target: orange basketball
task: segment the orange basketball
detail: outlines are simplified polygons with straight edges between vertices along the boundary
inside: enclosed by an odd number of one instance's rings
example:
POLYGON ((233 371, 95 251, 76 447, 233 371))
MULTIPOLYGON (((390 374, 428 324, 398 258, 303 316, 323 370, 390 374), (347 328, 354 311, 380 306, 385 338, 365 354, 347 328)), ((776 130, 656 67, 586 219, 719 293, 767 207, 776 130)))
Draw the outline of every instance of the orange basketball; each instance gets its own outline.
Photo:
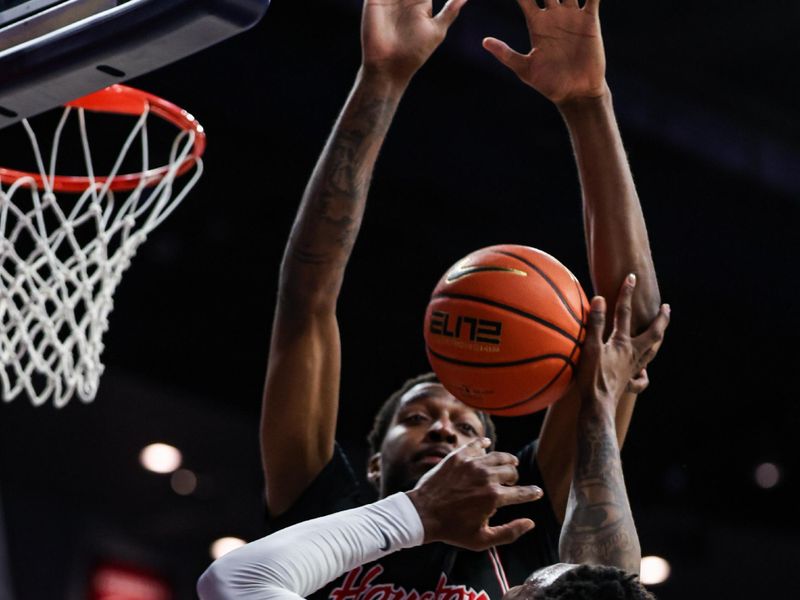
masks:
POLYGON ((496 245, 473 252, 450 268, 435 287, 425 315, 424 334, 429 361, 444 387, 460 400, 477 409, 498 415, 511 416, 533 413, 550 405, 561 397, 572 379, 584 337, 589 305, 579 282, 565 266, 545 252, 529 247, 514 245, 496 245))

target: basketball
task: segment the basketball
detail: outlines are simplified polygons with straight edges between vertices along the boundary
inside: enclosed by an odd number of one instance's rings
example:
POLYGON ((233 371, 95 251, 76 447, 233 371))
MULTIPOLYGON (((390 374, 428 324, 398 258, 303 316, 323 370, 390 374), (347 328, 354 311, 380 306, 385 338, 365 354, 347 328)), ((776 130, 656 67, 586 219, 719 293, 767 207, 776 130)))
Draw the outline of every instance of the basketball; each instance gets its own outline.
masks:
POLYGON ((568 269, 552 256, 535 248, 516 245, 497 245, 475 251, 453 265, 436 285, 425 314, 424 333, 427 354, 432 368, 446 389, 469 406, 495 415, 514 416, 532 413, 544 409, 562 396, 572 379, 585 335, 589 304, 580 283, 568 269))

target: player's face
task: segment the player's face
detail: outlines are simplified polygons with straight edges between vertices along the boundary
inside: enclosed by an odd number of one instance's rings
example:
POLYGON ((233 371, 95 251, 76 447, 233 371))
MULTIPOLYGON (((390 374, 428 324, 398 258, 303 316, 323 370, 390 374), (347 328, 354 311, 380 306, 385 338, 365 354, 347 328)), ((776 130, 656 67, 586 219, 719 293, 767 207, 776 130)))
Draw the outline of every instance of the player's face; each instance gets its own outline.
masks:
POLYGON ((531 600, 537 590, 542 590, 552 584, 559 578, 567 572, 579 566, 575 564, 563 563, 557 563, 537 570, 521 585, 511 587, 504 595, 502 600, 531 600))
POLYGON ((415 386, 403 395, 383 442, 379 456, 374 457, 370 469, 372 477, 380 480, 380 489, 382 497, 400 491, 412 489, 421 476, 442 460, 451 451, 485 434, 484 426, 476 411, 463 404, 437 383, 422 383, 415 386))

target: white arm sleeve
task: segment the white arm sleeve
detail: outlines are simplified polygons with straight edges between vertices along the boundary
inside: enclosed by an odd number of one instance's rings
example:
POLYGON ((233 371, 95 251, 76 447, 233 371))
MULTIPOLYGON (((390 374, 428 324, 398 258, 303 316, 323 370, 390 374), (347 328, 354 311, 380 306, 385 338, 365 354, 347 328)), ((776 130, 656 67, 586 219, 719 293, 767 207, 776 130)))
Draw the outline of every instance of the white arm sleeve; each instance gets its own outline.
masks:
POLYGON ((378 559, 395 551, 423 544, 424 528, 414 505, 405 493, 397 493, 375 503, 297 524, 255 541, 229 553, 214 562, 199 579, 197 589, 201 600, 297 600, 311 594, 339 576, 358 566, 378 559))

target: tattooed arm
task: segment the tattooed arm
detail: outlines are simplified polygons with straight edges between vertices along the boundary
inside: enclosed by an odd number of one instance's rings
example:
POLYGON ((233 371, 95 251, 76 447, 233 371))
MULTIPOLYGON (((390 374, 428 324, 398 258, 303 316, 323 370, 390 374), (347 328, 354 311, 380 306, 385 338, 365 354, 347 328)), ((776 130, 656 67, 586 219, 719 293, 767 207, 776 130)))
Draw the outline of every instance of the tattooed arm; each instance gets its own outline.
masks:
POLYGON ((631 378, 646 365, 660 345, 669 320, 669 306, 663 305, 655 319, 641 335, 631 338, 631 305, 636 278, 629 276, 621 288, 616 308, 613 330, 607 342, 603 343, 605 324, 605 301, 601 296, 593 299, 586 339, 577 376, 577 387, 581 402, 578 418, 578 435, 576 461, 559 548, 561 561, 568 563, 615 566, 632 573, 639 573, 641 551, 625 486, 615 423, 617 406, 631 378))
POLYGON ((560 539, 560 556, 563 561, 574 564, 598 564, 618 567, 632 573, 638 573, 641 555, 639 542, 626 492, 613 414, 593 398, 587 397, 583 401, 579 416, 577 462, 567 507, 567 515, 560 539))
POLYGON ((439 45, 466 0, 451 0, 433 17, 431 0, 365 0, 362 21, 362 63, 354 86, 314 170, 301 203, 282 261, 277 306, 274 318, 261 421, 261 442, 268 506, 273 517, 285 512, 332 458, 338 406, 340 367, 340 341, 335 309, 345 269, 361 223, 374 164, 403 93, 413 75, 439 45))

